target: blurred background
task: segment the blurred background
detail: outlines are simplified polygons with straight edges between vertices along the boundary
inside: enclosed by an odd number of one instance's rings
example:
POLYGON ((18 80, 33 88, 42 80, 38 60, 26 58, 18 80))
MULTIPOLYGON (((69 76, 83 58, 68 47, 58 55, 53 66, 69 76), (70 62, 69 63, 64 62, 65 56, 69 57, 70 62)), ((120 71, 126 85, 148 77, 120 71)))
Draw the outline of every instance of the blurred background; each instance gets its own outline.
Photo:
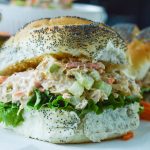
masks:
POLYGON ((36 19, 47 17, 54 17, 62 15, 74 15, 87 18, 94 21, 104 22, 111 26, 118 23, 134 23, 138 25, 140 29, 150 26, 150 0, 0 0, 0 32, 9 32, 10 34, 14 34, 17 30, 26 24, 26 23, 36 19))
MULTIPOLYGON (((109 25, 113 25, 117 23, 121 23, 128 22, 137 24, 140 28, 144 28, 148 26, 150 26, 150 0, 86 0, 86 1, 86 3, 97 5, 99 5, 103 6, 106 10, 109 16, 107 22, 109 25)), ((79 0, 74 2, 83 3, 85 2, 85 0, 79 0)))

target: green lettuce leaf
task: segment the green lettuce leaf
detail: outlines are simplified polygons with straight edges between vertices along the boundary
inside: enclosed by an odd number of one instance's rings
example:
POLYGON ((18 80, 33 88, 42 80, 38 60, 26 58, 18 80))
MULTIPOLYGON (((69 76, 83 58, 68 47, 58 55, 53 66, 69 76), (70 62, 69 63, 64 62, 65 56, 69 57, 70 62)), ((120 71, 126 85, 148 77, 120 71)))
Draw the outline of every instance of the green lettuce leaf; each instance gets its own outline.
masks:
POLYGON ((70 100, 66 99, 65 99, 60 95, 55 95, 51 93, 47 89, 45 92, 41 92, 37 89, 35 89, 33 94, 31 98, 29 100, 27 104, 27 106, 28 106, 34 109, 39 109, 43 107, 45 108, 56 109, 61 109, 69 111, 75 111, 81 118, 85 116, 88 112, 92 112, 92 111, 98 114, 102 113, 105 109, 113 109, 113 110, 117 108, 123 107, 126 105, 128 105, 135 102, 139 102, 140 100, 140 98, 134 95, 130 96, 123 96, 121 95, 117 98, 114 97, 113 94, 110 94, 109 98, 108 96, 108 100, 101 101, 97 103, 96 103, 92 100, 88 100, 88 103, 86 107, 82 110, 76 110, 74 106, 70 103, 70 100))
MULTIPOLYGON (((43 92, 42 92, 37 89, 35 89, 32 95, 28 101, 27 106, 33 109, 38 110, 42 108, 57 109, 62 109, 68 111, 74 111, 78 114, 80 118, 83 118, 87 113, 92 112, 96 112, 94 113, 98 114, 102 113, 105 109, 114 109, 118 108, 123 107, 132 103, 141 101, 140 100, 140 98, 136 96, 132 95, 133 96, 123 96, 121 95, 117 98, 114 97, 111 93, 108 99, 108 100, 101 101, 97 103, 96 103, 92 100, 88 100, 88 103, 86 107, 82 110, 76 110, 74 105, 71 104, 69 99, 65 99, 60 95, 56 95, 47 90, 43 92)), ((19 104, 5 103, 0 102, 0 122, 4 122, 7 126, 11 125, 11 126, 15 127, 22 123, 24 121, 23 116, 23 110, 18 113, 19 109, 19 104)))
POLYGON ((102 107, 98 107, 100 106, 96 104, 95 103, 93 100, 89 100, 87 106, 86 105, 85 109, 78 111, 76 111, 80 118, 82 118, 88 113, 93 111, 94 112, 97 114, 99 114, 103 112, 103 111, 102 107))
POLYGON ((37 89, 35 89, 33 93, 33 94, 28 101, 27 106, 33 109, 37 109, 37 110, 43 107, 47 107, 53 109, 53 108, 57 109, 72 110, 74 109, 71 107, 74 107, 70 104, 68 99, 64 99, 61 95, 55 95, 51 93, 49 93, 51 92, 47 90, 43 92, 41 92, 37 89))
POLYGON ((96 112, 94 113, 98 114, 102 113, 105 109, 111 109, 115 110, 116 108, 125 107, 123 106, 131 104, 135 102, 139 102, 140 100, 140 98, 136 96, 132 95, 134 96, 121 96, 121 95, 117 98, 114 97, 113 94, 111 94, 108 99, 109 100, 106 100, 99 102, 95 104, 96 103, 92 100, 89 100, 88 104, 85 109, 80 111, 81 112, 77 112, 78 114, 81 118, 85 116, 86 113, 94 111, 92 112, 96 112))
POLYGON ((17 104, 5 103, 0 102, 0 122, 4 122, 8 127, 10 125, 14 127, 18 126, 20 123, 24 121, 22 114, 23 114, 23 110, 18 113, 19 109, 19 106, 17 104))

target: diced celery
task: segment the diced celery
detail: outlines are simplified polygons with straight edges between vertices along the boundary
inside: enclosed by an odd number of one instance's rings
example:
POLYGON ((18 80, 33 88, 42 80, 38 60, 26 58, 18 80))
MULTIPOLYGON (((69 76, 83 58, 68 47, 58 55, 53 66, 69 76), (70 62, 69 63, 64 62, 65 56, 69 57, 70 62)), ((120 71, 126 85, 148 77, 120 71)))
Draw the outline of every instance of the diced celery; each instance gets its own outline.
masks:
POLYGON ((52 73, 57 72, 59 70, 60 66, 57 64, 52 64, 50 67, 49 71, 52 73))
POLYGON ((73 96, 72 95, 70 102, 71 104, 75 106, 75 104, 76 106, 79 102, 80 104, 81 98, 73 96))
POLYGON ((76 80, 84 87, 88 90, 90 90, 92 86, 94 83, 94 79, 91 77, 85 74, 79 73, 80 72, 76 72, 75 75, 76 80))
POLYGON ((111 85, 106 83, 107 82, 102 81, 98 81, 100 82, 95 83, 94 87, 98 89, 103 90, 108 97, 110 95, 112 90, 112 86, 111 85))
POLYGON ((84 109, 87 105, 88 103, 89 102, 85 99, 84 99, 79 102, 81 103, 78 103, 75 107, 75 109, 80 110, 84 109))
POLYGON ((79 97, 83 94, 84 90, 84 87, 77 82, 74 82, 72 86, 68 89, 70 93, 77 97, 79 97))
POLYGON ((100 75, 98 71, 97 70, 93 70, 90 74, 94 79, 96 81, 100 80, 100 75))

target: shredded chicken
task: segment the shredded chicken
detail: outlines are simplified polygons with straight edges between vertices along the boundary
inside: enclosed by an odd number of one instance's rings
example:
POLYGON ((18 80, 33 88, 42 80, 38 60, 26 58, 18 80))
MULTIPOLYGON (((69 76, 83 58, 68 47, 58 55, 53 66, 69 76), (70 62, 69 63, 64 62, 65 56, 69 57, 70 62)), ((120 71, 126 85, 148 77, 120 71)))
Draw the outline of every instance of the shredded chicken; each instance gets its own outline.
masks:
POLYGON ((0 96, 0 100, 3 102, 10 102, 10 101, 14 102, 14 103, 19 101, 24 106, 22 106, 23 108, 26 104, 26 102, 31 92, 35 86, 36 84, 36 79, 34 75, 35 71, 34 70, 30 70, 28 71, 23 72, 19 73, 16 73, 9 77, 1 84, 0 85, 0 91, 1 95, 0 96))
POLYGON ((105 66, 101 63, 92 63, 86 62, 88 63, 76 62, 70 62, 66 64, 66 68, 69 69, 76 68, 80 67, 79 68, 83 67, 81 68, 86 67, 87 68, 99 70, 100 69, 105 69, 105 66))
MULTIPOLYGON (((65 60, 56 60, 53 58, 47 58, 42 62, 40 63, 38 67, 34 70, 29 70, 24 72, 16 73, 9 77, 4 77, 0 85, 0 100, 3 102, 10 102, 8 101, 16 102, 20 102, 21 104, 21 108, 25 107, 28 100, 34 89, 37 88, 42 92, 43 92, 48 89, 53 93, 59 94, 63 95, 64 99, 66 97, 71 97, 71 95, 68 90, 76 80, 74 76, 73 72, 81 72, 85 74, 89 74, 93 69, 97 70, 101 78, 100 79, 109 84, 113 87, 112 91, 114 95, 125 94, 123 95, 139 94, 139 88, 134 82, 134 81, 129 80, 121 71, 113 70, 108 72, 105 70, 105 66, 102 62, 97 63, 93 63, 88 61, 78 62, 80 61, 76 59, 74 63, 73 60, 69 61, 65 60), (59 69, 55 72, 50 72, 50 67, 54 64, 55 64, 59 65, 59 69), (100 71, 103 70, 103 72, 100 71)), ((98 102, 100 100, 108 99, 108 97, 102 90, 98 89, 93 88, 89 90, 85 89, 84 90, 82 97, 82 101, 84 99, 88 100, 89 98, 95 100, 93 101, 98 102)), ((80 102, 80 101, 76 103, 78 108, 79 106, 84 107, 85 107, 86 101, 83 105, 83 103, 79 104, 80 102)))

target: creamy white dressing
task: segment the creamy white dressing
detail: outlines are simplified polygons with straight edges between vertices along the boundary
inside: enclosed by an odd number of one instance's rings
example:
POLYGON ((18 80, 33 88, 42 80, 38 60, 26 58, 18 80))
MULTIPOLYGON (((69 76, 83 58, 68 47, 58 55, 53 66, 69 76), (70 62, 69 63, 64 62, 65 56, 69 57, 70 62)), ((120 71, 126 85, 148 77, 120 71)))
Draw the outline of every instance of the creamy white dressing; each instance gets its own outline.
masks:
POLYGON ((0 100, 5 103, 11 101, 14 103, 18 102, 18 100, 21 104, 21 107, 24 107, 29 96, 31 91, 32 91, 35 85, 36 84, 34 84, 36 80, 34 70, 30 70, 25 72, 16 73, 9 77, 0 85, 0 91, 1 95, 0 96, 0 100))
POLYGON ((50 66, 54 64, 55 62, 56 64, 56 60, 53 58, 51 58, 47 59, 49 58, 46 59, 38 66, 36 70, 37 70, 36 75, 36 79, 40 81, 43 88, 44 86, 44 89, 51 89, 49 90, 53 93, 57 93, 62 94, 68 91, 69 88, 73 83, 75 81, 68 78, 67 77, 63 72, 65 67, 60 65, 63 65, 57 62, 58 66, 59 65, 62 67, 55 73, 50 73, 49 68, 50 70, 50 66))
MULTIPOLYGON (((66 67, 65 63, 57 60, 51 57, 49 57, 39 64, 39 66, 34 70, 29 70, 24 72, 16 73, 6 79, 0 86, 0 101, 4 102, 5 103, 11 101, 14 103, 19 102, 20 102, 21 106, 21 109, 25 107, 27 102, 29 98, 32 94, 33 90, 39 86, 46 90, 48 89, 53 93, 64 95, 65 94, 69 94, 71 98, 71 93, 69 93, 69 89, 76 80, 75 77, 69 77, 70 75, 74 75, 74 72, 81 72, 85 74, 90 74, 89 72, 93 69, 91 68, 78 68, 66 69, 66 67), (53 64, 57 64, 60 68, 55 72, 51 73, 50 68, 53 64)), ((117 83, 112 83, 112 88, 113 86, 112 92, 116 94, 121 92, 127 95, 139 95, 139 91, 140 91, 139 87, 135 84, 135 82, 130 79, 129 79, 122 73, 113 70, 113 71, 106 72, 101 74, 99 71, 101 77, 100 80, 103 80, 105 83, 110 77, 114 78, 117 83)), ((79 100, 87 99, 92 99, 96 102, 100 101, 101 100, 106 100, 108 99, 108 95, 107 95, 101 90, 96 90, 98 89, 92 87, 90 90, 84 89, 83 95, 80 97, 76 98, 77 102, 72 102, 76 104, 78 109, 83 108, 86 106, 86 102, 80 101, 79 100)), ((97 82, 99 81, 94 81, 97 82)))

